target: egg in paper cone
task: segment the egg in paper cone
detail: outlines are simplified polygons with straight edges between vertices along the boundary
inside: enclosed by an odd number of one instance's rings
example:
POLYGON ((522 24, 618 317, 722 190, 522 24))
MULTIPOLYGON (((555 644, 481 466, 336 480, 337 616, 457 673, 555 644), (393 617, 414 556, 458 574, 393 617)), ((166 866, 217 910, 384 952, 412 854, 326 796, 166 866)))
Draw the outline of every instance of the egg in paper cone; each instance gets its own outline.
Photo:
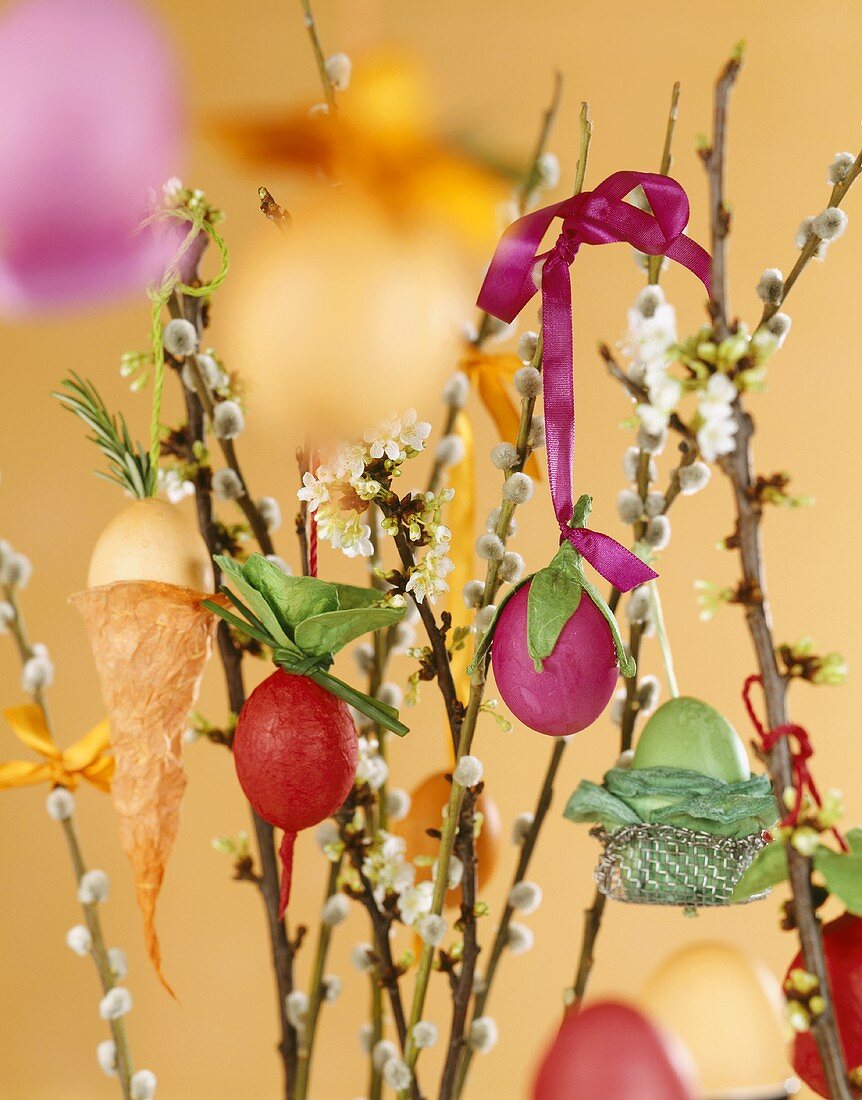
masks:
POLYGON ((153 581, 120 581, 87 589, 70 597, 84 619, 110 721, 112 747, 116 766, 111 793, 119 818, 122 845, 132 863, 138 902, 143 918, 145 945, 162 983, 169 989, 161 971, 161 951, 155 928, 155 909, 167 862, 178 833, 182 798, 187 780, 182 764, 182 741, 188 714, 196 700, 218 619, 201 605, 204 595, 189 588, 153 581))

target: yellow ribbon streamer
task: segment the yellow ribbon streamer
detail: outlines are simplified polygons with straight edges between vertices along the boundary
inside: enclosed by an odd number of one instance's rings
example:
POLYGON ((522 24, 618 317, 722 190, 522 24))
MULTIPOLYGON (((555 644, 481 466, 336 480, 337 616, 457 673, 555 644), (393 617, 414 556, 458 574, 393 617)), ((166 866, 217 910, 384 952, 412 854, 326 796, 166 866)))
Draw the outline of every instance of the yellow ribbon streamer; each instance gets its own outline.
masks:
POLYGON ((54 742, 40 707, 36 705, 24 705, 4 710, 4 715, 15 734, 22 743, 43 758, 43 762, 15 761, 0 762, 0 790, 46 782, 74 790, 84 778, 102 791, 109 792, 114 769, 114 759, 109 753, 109 722, 106 718, 91 729, 86 735, 63 751, 54 742))
MULTIPOLYGON (((450 513, 450 525, 452 532, 452 558, 455 568, 451 576, 451 592, 450 610, 454 627, 469 625, 473 613, 464 606, 461 594, 464 585, 474 576, 475 486, 475 456, 474 437, 469 418, 463 411, 458 416, 454 431, 464 442, 464 459, 451 469, 449 484, 455 491, 450 513)), ((489 353, 471 347, 463 357, 459 365, 477 391, 484 406, 494 422, 500 440, 516 442, 520 423, 520 412, 510 390, 514 373, 524 365, 518 355, 489 353)), ((452 669, 459 698, 466 699, 469 688, 469 679, 466 670, 472 656, 468 645, 453 655, 452 669)), ((524 469, 534 478, 540 477, 540 467, 535 454, 530 454, 524 469)))

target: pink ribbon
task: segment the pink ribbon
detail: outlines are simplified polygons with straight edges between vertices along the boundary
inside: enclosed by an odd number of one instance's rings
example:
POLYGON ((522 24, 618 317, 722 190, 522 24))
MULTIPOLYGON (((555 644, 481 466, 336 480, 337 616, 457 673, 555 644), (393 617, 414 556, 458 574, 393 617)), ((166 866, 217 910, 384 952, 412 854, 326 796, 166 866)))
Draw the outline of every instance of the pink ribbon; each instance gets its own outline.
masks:
POLYGON ((657 174, 623 171, 611 175, 594 189, 525 215, 510 226, 499 242, 478 298, 479 308, 507 322, 512 322, 538 290, 533 278, 534 265, 541 261, 544 398, 550 493, 561 534, 610 583, 624 593, 658 575, 621 544, 604 533, 569 526, 574 506, 572 475, 575 435, 572 318, 570 268, 582 244, 628 243, 645 254, 667 256, 695 274, 710 291, 710 254, 683 233, 689 218, 689 202, 681 185, 671 178, 657 174), (559 216, 563 227, 553 247, 544 253, 537 252, 550 225, 559 216), (623 200, 639 185, 643 188, 653 213, 648 213, 623 200))

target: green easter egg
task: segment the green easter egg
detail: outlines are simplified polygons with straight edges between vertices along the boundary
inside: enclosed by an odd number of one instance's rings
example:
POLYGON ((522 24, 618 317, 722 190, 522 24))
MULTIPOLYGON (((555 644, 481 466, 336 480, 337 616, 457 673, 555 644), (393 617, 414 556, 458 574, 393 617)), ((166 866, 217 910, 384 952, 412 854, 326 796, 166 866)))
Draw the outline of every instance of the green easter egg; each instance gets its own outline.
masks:
POLYGON ((691 770, 730 783, 748 780, 751 774, 745 747, 739 736, 727 720, 712 707, 695 698, 681 697, 668 701, 655 712, 645 725, 638 741, 632 764, 635 769, 662 767, 691 770))

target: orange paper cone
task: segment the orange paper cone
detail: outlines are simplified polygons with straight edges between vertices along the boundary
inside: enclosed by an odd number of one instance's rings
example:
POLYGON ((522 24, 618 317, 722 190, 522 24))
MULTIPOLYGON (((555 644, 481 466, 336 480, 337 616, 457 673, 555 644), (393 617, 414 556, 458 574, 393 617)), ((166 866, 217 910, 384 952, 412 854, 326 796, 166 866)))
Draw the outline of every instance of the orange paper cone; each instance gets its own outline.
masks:
POLYGON ((84 619, 110 721, 111 740, 116 766, 111 792, 120 821, 121 842, 132 864, 147 950, 162 983, 171 991, 161 972, 161 952, 155 928, 155 909, 167 861, 178 833, 181 801, 187 780, 181 762, 182 742, 189 712, 196 700, 218 619, 200 605, 205 596, 186 588, 150 581, 123 581, 78 592, 70 598, 84 619))

